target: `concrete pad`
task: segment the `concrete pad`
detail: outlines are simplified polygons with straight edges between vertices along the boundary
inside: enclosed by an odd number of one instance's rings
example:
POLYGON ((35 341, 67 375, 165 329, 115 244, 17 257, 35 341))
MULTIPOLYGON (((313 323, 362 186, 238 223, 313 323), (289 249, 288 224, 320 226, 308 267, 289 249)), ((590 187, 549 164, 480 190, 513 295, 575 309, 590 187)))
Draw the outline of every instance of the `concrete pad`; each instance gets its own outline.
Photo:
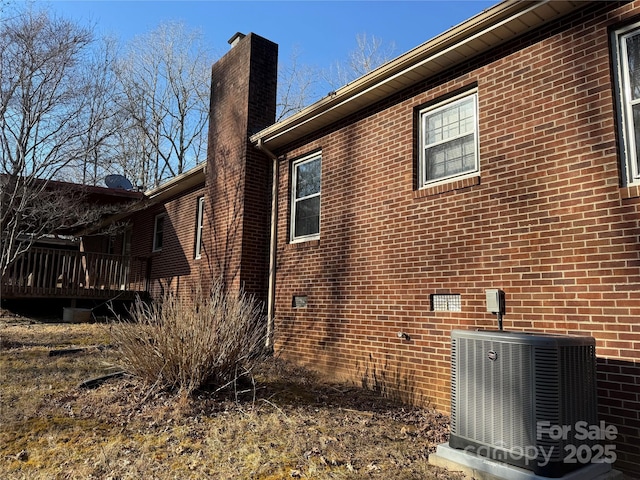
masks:
MULTIPOLYGON (((463 450, 455 449, 446 444, 438 445, 436 453, 429 455, 429 463, 449 470, 462 472, 467 478, 479 480, 548 480, 549 477, 539 476, 528 470, 484 457, 463 450)), ((592 463, 567 474, 554 480, 622 480, 623 476, 621 472, 612 469, 610 464, 604 463, 592 463)))

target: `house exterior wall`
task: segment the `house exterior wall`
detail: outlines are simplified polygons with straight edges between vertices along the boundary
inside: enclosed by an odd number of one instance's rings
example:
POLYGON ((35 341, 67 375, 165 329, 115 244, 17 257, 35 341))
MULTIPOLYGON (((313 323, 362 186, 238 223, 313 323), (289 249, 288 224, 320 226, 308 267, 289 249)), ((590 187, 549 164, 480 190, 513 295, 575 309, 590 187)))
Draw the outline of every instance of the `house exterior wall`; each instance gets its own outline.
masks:
POLYGON ((500 288, 506 292, 505 329, 591 335, 597 342, 599 413, 602 420, 619 428, 616 442, 619 468, 640 472, 640 218, 640 195, 637 187, 621 188, 609 30, 640 16, 640 1, 627 4, 604 2, 588 6, 518 40, 399 93, 333 127, 280 150, 276 294, 275 347, 278 354, 334 376, 344 377, 399 398, 425 403, 447 412, 450 407, 450 333, 452 329, 496 328, 496 316, 486 312, 485 289, 500 288), (478 176, 423 189, 417 189, 417 112, 425 106, 471 87, 478 91, 480 171, 478 176), (290 240, 291 162, 319 149, 322 153, 321 239, 291 244, 290 240), (461 312, 431 311, 431 294, 460 294, 461 312), (307 307, 293 307, 293 296, 307 296, 307 307), (398 332, 407 332, 409 341, 398 337, 398 332))
MULTIPOLYGON (((149 257, 148 273, 149 291, 152 298, 159 298, 165 292, 172 292, 178 294, 191 294, 200 282, 202 276, 208 276, 208 266, 204 257, 195 259, 195 245, 198 198, 204 194, 204 185, 202 184, 164 202, 152 206, 133 215, 129 219, 132 231, 131 256, 149 257), (156 215, 165 214, 163 242, 161 251, 153 251, 153 240, 156 215)), ((121 253, 122 245, 118 240, 117 245, 121 253)))

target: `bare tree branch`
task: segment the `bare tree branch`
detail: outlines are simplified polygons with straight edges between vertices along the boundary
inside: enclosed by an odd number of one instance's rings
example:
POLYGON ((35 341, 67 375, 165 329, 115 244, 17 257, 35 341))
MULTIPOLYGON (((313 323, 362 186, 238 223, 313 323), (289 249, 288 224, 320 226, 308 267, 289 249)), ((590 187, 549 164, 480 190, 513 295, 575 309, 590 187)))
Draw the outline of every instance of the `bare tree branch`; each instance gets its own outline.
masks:
POLYGON ((356 35, 356 48, 349 53, 348 58, 346 62, 336 62, 334 65, 324 72, 324 79, 331 86, 332 90, 336 90, 341 87, 366 74, 383 64, 392 59, 395 49, 395 44, 392 42, 385 46, 382 40, 373 35, 369 36, 365 33, 356 35))
POLYGON ((79 192, 71 193, 63 188, 49 189, 51 180, 62 177, 63 172, 79 165, 86 152, 96 147, 87 142, 88 132, 96 126, 97 116, 87 118, 91 88, 84 71, 86 56, 93 41, 92 32, 69 21, 53 17, 48 12, 27 6, 20 14, 0 19, 0 216, 2 247, 0 261, 2 273, 20 253, 25 251, 40 238, 65 228, 87 221, 94 213, 79 201, 79 192))
POLYGON ((300 51, 295 49, 288 63, 279 65, 278 99, 276 121, 281 120, 300 111, 314 101, 329 93, 334 91, 373 70, 392 58, 396 46, 392 43, 386 45, 379 38, 365 34, 359 34, 356 38, 357 47, 350 52, 346 61, 338 61, 326 70, 320 71, 312 67, 304 65, 299 62, 300 51), (319 94, 322 89, 325 84, 325 91, 319 94))
POLYGON ((296 48, 293 52, 287 64, 279 64, 278 75, 278 90, 276 110, 276 121, 279 121, 289 116, 298 112, 311 103, 315 94, 314 90, 317 86, 320 75, 316 69, 310 66, 304 65, 299 63, 300 51, 296 48))
POLYGON ((136 170, 145 174, 145 178, 137 178, 144 187, 154 187, 166 179, 184 172, 203 159, 206 149, 206 127, 208 120, 211 57, 204 46, 201 33, 197 31, 187 31, 183 23, 165 23, 149 34, 135 38, 129 46, 127 55, 118 62, 117 73, 122 90, 121 104, 130 120, 129 128, 138 131, 133 135, 134 141, 144 136, 145 140, 140 146, 144 150, 133 156, 135 160, 143 163, 136 170))

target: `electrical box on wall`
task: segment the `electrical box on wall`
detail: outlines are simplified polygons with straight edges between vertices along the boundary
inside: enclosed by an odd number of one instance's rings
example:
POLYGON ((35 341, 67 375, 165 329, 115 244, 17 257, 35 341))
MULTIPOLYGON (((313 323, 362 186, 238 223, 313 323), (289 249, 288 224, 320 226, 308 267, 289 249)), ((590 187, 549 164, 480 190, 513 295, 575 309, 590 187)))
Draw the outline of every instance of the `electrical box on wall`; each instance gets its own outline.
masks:
POLYGON ((486 292, 486 300, 487 312, 504 315, 505 311, 505 295, 504 291, 497 289, 487 289, 486 292))

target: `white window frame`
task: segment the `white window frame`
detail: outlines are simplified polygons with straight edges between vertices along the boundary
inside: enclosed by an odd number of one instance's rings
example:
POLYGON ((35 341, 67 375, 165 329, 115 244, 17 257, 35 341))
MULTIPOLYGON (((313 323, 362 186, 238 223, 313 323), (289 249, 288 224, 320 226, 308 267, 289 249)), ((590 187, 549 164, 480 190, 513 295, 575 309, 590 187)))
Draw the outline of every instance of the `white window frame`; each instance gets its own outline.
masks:
POLYGON ((197 199, 197 206, 196 229, 195 247, 194 258, 196 259, 201 259, 202 236, 203 230, 204 208, 204 196, 202 196, 197 199))
POLYGON ((418 168, 419 188, 425 188, 448 182, 452 180, 466 177, 477 176, 479 171, 479 136, 478 113, 478 98, 477 89, 473 89, 451 98, 421 110, 419 113, 419 163, 418 168), (427 150, 450 142, 469 134, 469 131, 457 137, 452 137, 442 141, 426 144, 427 140, 426 127, 426 118, 434 115, 457 104, 468 100, 469 98, 473 98, 474 112, 473 126, 474 144, 474 167, 464 171, 445 176, 432 179, 427 178, 428 170, 426 155, 427 150))
MULTIPOLYGON (((316 197, 320 197, 320 204, 321 202, 321 192, 322 188, 320 184, 320 190, 316 193, 300 198, 296 198, 296 191, 298 168, 299 166, 316 160, 320 160, 320 167, 322 172, 322 159, 321 153, 315 153, 292 162, 291 173, 292 178, 291 185, 291 208, 290 231, 290 239, 291 243, 296 243, 319 239, 321 227, 319 222, 318 228, 318 232, 308 235, 296 236, 296 206, 297 202, 310 199, 316 197)), ((318 211, 319 215, 321 210, 321 203, 318 211)), ((321 185, 322 183, 322 173, 321 174, 321 185)))
POLYGON ((633 105, 640 105, 640 98, 633 100, 631 92, 628 59, 625 39, 631 36, 640 35, 640 22, 639 22, 617 30, 612 33, 615 84, 617 88, 617 103, 619 119, 620 134, 622 138, 621 165, 624 185, 640 184, 640 157, 638 159, 635 130, 640 128, 640 123, 636 126, 633 119, 633 105))
POLYGON ((166 213, 162 213, 155 216, 154 223, 153 242, 152 251, 157 252, 162 251, 164 240, 165 223, 166 219, 166 213), (157 243, 158 237, 158 225, 160 219, 163 219, 162 225, 161 236, 161 241, 159 247, 157 243))

